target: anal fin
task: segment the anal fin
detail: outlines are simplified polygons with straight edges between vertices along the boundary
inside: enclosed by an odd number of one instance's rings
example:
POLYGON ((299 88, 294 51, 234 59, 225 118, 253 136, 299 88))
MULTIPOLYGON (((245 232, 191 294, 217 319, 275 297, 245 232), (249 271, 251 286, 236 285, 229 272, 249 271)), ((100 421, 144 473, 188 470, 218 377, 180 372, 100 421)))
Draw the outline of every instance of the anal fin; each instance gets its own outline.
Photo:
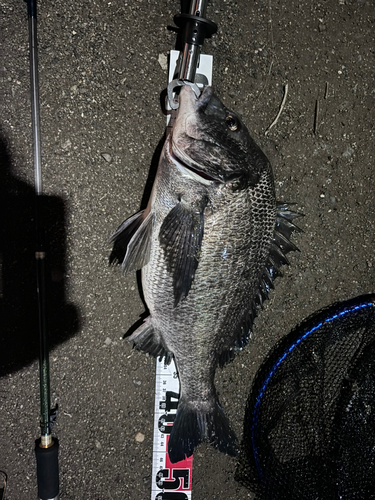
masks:
POLYGON ((147 317, 142 324, 127 340, 134 342, 134 347, 139 350, 141 350, 148 353, 154 357, 159 357, 159 361, 165 358, 165 364, 169 365, 173 357, 173 353, 166 348, 160 338, 156 333, 152 324, 150 320, 152 318, 147 317))

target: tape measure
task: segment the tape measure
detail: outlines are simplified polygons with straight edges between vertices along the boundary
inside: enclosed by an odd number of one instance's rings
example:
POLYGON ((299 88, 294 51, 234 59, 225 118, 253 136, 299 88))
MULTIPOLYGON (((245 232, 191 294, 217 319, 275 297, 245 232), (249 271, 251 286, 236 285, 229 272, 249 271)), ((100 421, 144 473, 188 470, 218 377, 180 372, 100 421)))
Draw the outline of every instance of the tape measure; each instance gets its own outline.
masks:
POLYGON ((157 360, 156 369, 154 424, 152 491, 151 500, 191 500, 191 494, 192 472, 193 456, 174 464, 171 463, 168 456, 168 442, 177 410, 179 394, 179 381, 174 361, 168 366, 157 360))
MULTIPOLYGON (((176 367, 173 359, 169 366, 157 359, 156 366, 155 400, 154 413, 153 458, 151 500, 192 500, 192 478, 193 456, 174 464, 170 462, 168 454, 168 441, 177 411, 180 386, 176 367)), ((200 76, 205 77, 208 84, 212 85, 212 66, 213 58, 209 55, 201 55, 197 71, 197 82, 200 76)), ((179 52, 174 50, 170 52, 169 75, 168 82, 172 81, 176 68, 179 52)), ((172 126, 173 116, 168 115, 167 125, 172 126)))

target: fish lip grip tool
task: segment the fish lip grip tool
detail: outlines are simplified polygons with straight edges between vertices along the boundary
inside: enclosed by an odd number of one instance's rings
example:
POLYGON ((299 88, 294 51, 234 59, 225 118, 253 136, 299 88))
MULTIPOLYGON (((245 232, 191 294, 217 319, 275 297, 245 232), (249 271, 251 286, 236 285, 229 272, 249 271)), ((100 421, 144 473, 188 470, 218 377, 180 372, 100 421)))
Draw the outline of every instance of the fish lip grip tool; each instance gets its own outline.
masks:
POLYGON ((200 57, 201 49, 205 39, 210 37, 217 32, 217 25, 213 22, 205 18, 207 4, 207 0, 192 0, 190 6, 189 13, 182 13, 174 16, 174 21, 179 29, 179 37, 181 44, 181 49, 175 73, 168 86, 168 99, 171 109, 178 109, 178 101, 176 97, 178 87, 188 85, 192 87, 197 98, 201 95, 199 89, 196 83, 196 75, 200 57))

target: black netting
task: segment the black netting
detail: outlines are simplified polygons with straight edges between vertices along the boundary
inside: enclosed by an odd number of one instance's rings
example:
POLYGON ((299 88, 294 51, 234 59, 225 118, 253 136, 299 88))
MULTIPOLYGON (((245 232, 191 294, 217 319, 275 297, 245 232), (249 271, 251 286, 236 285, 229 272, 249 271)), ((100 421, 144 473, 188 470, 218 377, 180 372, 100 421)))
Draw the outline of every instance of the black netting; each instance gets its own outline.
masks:
POLYGON ((375 498, 375 295, 368 295, 343 303, 336 304, 311 316, 279 343, 272 351, 258 373, 247 404, 244 429, 243 453, 237 470, 237 478, 263 500, 287 500, 368 499, 375 498))

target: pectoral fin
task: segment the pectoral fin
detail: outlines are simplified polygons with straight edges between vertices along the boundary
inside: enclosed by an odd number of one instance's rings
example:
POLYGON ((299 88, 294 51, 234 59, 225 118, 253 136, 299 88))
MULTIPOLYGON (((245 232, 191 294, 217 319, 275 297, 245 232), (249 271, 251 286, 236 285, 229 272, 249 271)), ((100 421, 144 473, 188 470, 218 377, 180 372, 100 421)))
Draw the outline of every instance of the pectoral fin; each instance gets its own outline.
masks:
POLYGON ((196 208, 181 201, 169 212, 162 225, 159 234, 159 240, 164 252, 167 263, 168 271, 173 275, 174 299, 174 306, 176 307, 182 299, 187 296, 191 287, 198 264, 203 236, 204 226, 204 211, 207 201, 206 199, 202 199, 196 208))

